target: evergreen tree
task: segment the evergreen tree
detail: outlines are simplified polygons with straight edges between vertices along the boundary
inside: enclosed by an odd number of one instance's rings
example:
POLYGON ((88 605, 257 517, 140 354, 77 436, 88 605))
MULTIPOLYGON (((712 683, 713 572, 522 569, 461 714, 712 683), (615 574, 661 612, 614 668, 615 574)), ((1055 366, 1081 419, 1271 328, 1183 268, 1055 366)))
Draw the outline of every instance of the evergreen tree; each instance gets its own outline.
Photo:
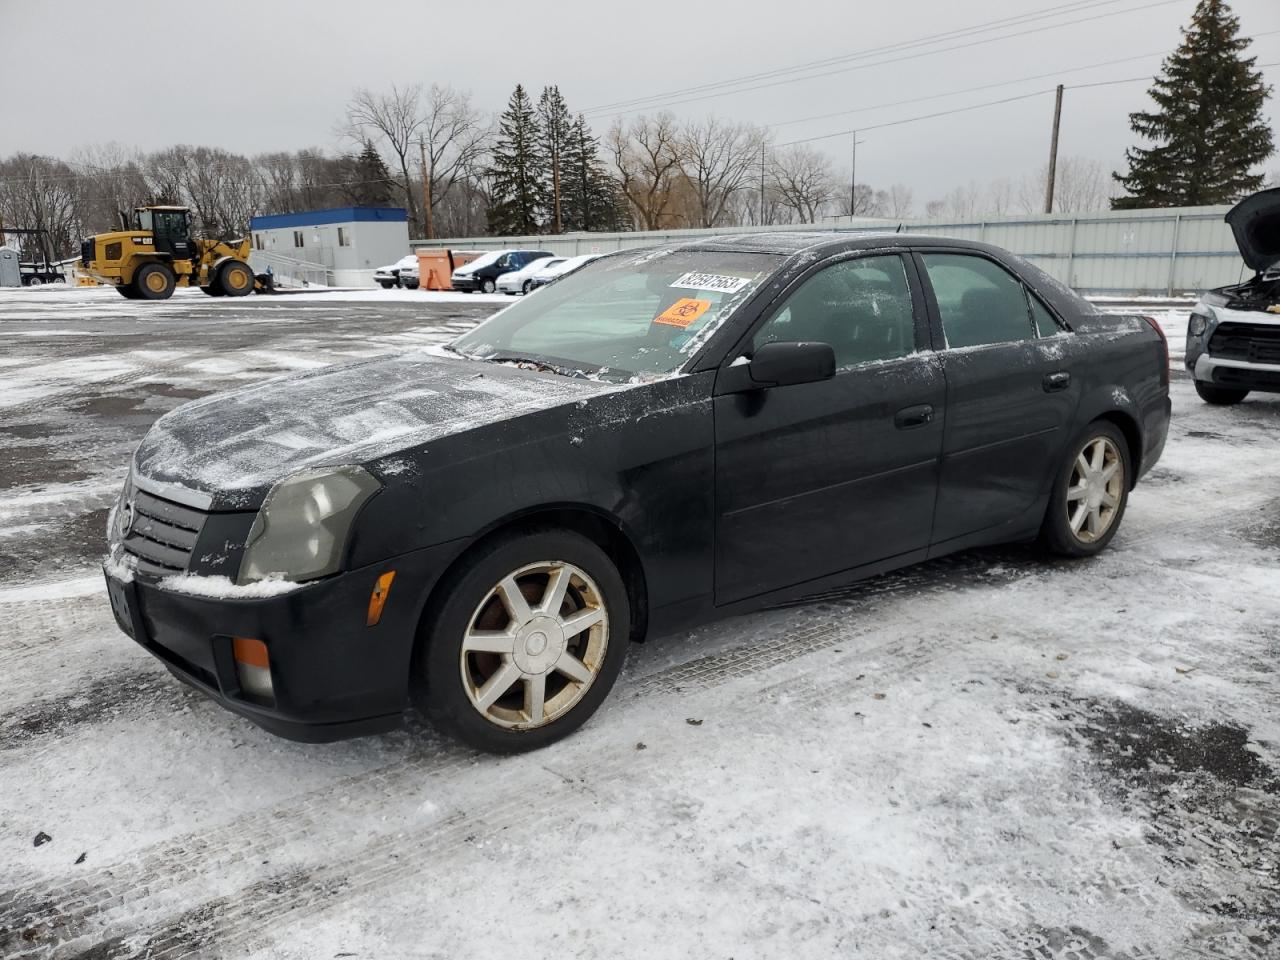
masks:
POLYGON ((1149 92, 1158 110, 1130 114, 1131 129, 1140 136, 1156 143, 1150 148, 1134 147, 1125 152, 1130 171, 1112 175, 1129 194, 1112 202, 1116 209, 1229 203, 1260 188, 1264 178, 1251 172, 1274 152, 1272 133, 1263 116, 1264 103, 1271 91, 1255 68, 1256 58, 1240 56, 1251 40, 1238 36, 1239 20, 1223 0, 1200 0, 1178 49, 1163 62, 1161 73, 1149 92))
POLYGON ((620 229, 625 219, 622 213, 625 208, 616 184, 604 171, 598 157, 598 140, 591 132, 581 113, 572 125, 566 142, 562 189, 563 222, 565 229, 583 231, 612 231, 620 229))
POLYGON ((548 215, 550 232, 557 234, 564 232, 563 211, 563 174, 567 150, 574 128, 574 123, 557 85, 543 89, 538 105, 539 143, 539 158, 546 164, 545 194, 543 205, 548 215))
POLYGON ((371 142, 366 140, 360 153, 348 158, 343 167, 348 176, 342 191, 352 204, 367 206, 391 206, 393 184, 388 168, 371 142))
POLYGON ((490 232, 497 235, 533 234, 539 231, 540 204, 546 193, 545 185, 546 172, 540 149, 541 134, 539 121, 533 105, 522 85, 517 85, 499 122, 499 130, 488 173, 491 181, 491 200, 488 223, 490 232))

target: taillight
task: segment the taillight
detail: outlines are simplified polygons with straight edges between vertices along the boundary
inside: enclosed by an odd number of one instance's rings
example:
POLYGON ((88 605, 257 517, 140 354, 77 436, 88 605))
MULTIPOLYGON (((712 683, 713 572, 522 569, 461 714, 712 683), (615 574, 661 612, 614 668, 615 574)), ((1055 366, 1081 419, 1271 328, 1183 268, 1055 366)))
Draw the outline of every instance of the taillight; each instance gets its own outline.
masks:
POLYGON ((1164 354, 1164 362, 1162 373, 1161 383, 1166 386, 1169 384, 1170 372, 1170 355, 1168 341, 1165 332, 1155 318, 1148 316, 1142 316, 1159 336, 1162 346, 1164 354))

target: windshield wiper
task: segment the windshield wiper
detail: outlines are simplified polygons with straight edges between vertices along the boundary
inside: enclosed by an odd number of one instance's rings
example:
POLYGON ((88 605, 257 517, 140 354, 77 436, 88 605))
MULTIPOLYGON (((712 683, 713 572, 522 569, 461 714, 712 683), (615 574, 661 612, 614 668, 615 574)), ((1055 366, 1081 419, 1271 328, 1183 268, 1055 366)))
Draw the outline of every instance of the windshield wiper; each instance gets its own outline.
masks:
POLYGON ((540 371, 549 372, 559 375, 575 378, 589 379, 588 371, 554 364, 542 358, 503 353, 479 358, 487 362, 509 363, 529 365, 540 371))

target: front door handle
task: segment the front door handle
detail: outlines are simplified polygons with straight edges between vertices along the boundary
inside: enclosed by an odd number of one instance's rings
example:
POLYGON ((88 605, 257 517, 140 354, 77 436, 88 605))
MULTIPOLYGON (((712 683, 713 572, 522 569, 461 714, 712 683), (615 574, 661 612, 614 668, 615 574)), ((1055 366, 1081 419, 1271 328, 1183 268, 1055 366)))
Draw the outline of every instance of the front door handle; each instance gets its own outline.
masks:
POLYGON ((1064 390, 1070 386, 1071 376, 1069 372, 1063 371, 1058 371, 1045 376, 1042 382, 1045 392, 1056 392, 1064 390))
POLYGON ((934 409, 931 405, 925 404, 903 408, 896 413, 894 419, 895 426, 899 429, 909 429, 925 425, 931 422, 933 418, 934 409))

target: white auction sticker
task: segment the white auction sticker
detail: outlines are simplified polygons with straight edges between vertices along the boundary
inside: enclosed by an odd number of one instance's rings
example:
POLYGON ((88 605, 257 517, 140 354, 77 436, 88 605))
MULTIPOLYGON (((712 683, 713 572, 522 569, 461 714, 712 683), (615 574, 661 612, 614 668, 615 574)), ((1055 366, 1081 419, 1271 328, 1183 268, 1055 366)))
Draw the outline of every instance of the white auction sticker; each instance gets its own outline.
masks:
POLYGON ((702 273, 691 272, 685 274, 678 278, 669 286, 673 288, 706 290, 727 293, 734 293, 746 286, 750 282, 750 278, 702 273))

